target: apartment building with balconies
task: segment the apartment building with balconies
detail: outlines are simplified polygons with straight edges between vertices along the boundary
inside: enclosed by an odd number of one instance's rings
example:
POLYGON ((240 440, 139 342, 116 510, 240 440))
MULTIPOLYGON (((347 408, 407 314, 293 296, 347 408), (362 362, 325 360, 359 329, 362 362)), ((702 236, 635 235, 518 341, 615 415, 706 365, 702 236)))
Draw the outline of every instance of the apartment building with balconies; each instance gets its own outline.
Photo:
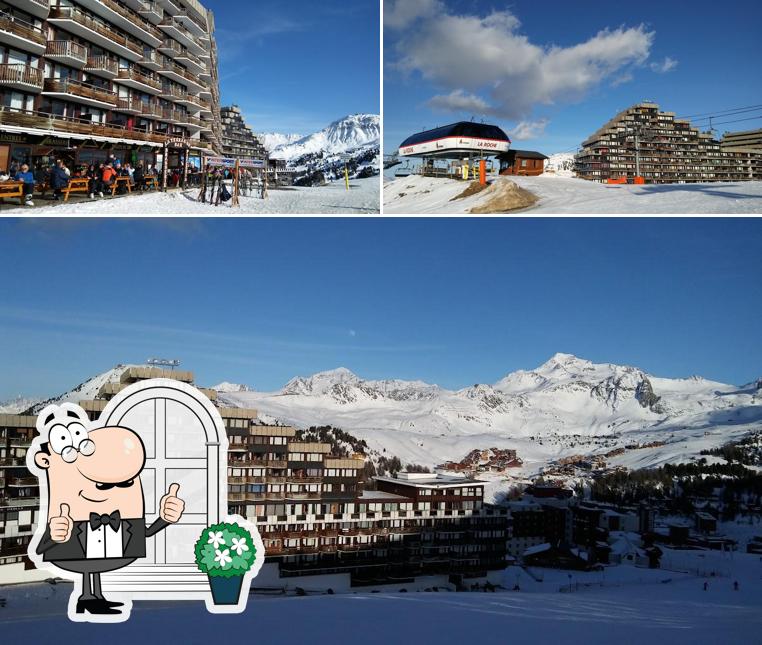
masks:
POLYGON ((734 140, 718 141, 712 133, 702 132, 687 120, 678 118, 674 112, 663 112, 656 103, 642 102, 618 114, 585 141, 575 159, 575 171, 580 178, 602 182, 623 179, 633 181, 636 176, 642 177, 646 183, 656 184, 743 181, 762 180, 762 151, 736 147, 734 140))
POLYGON ((267 152, 263 145, 246 122, 238 106, 234 105, 221 108, 221 116, 223 147, 223 156, 230 158, 241 158, 266 160, 267 152))
MULTIPOLYGON (((215 390, 201 389, 219 410, 228 436, 228 510, 257 523, 266 551, 266 562, 254 584, 258 587, 343 589, 355 586, 414 585, 423 575, 428 584, 468 584, 475 580, 498 579, 505 564, 509 511, 484 503, 484 483, 476 479, 427 474, 399 473, 394 477, 365 478, 365 456, 357 454, 335 454, 330 443, 309 440, 293 427, 263 423, 255 410, 222 406, 215 390)), ((35 415, 0 415, 0 582, 31 580, 45 576, 33 569, 25 555, 39 513, 39 491, 25 466, 25 454, 35 433, 35 415)), ((76 401, 95 420, 114 396, 129 385, 145 379, 168 378, 193 384, 193 372, 134 366, 116 371, 114 377, 101 384, 93 398, 76 401)))
POLYGON ((46 165, 61 157, 72 167, 102 162, 111 154, 124 161, 163 164, 166 153, 168 167, 180 167, 187 157, 198 157, 219 151, 219 94, 213 14, 195 0, 0 0, 0 171, 7 170, 14 164, 46 165))

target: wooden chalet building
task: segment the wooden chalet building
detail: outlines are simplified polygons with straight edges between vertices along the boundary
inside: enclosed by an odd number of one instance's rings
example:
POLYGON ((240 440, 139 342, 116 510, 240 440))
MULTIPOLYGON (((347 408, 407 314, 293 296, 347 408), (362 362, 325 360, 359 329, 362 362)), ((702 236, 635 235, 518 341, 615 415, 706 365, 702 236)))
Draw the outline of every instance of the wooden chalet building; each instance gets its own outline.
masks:
POLYGON ((534 151, 510 149, 508 152, 503 153, 498 156, 500 163, 500 175, 526 176, 538 176, 544 174, 544 165, 548 157, 538 152, 534 151))

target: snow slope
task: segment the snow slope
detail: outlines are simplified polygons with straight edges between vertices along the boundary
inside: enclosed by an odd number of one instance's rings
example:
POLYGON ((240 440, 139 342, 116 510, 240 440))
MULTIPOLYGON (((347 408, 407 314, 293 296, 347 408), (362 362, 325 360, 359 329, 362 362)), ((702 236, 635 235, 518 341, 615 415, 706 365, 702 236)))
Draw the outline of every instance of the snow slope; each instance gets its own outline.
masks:
MULTIPOLYGON (((514 566, 505 569, 503 586, 511 590, 518 582, 521 591, 457 593, 440 589, 438 593, 389 591, 295 597, 251 595, 245 613, 218 617, 207 613, 200 602, 136 602, 129 622, 108 626, 108 645, 165 643, 170 633, 172 642, 207 645, 223 641, 221 635, 256 634, 256 641, 270 645, 298 643, 386 645, 394 643, 502 645, 506 643, 532 643, 538 645, 568 643, 635 645, 666 642, 672 645, 745 644, 758 642, 762 623, 762 592, 758 556, 741 553, 725 554, 688 551, 679 553, 690 568, 705 567, 705 554, 718 561, 719 576, 707 578, 673 571, 641 569, 625 565, 606 568, 605 573, 572 573, 570 594, 568 571, 532 569, 533 578, 524 570, 514 566), (703 581, 708 580, 708 591, 703 591, 703 581), (732 590, 737 579, 740 591, 732 590)), ((83 642, 92 636, 95 627, 70 622, 65 616, 66 602, 72 586, 39 584, 0 588, 0 593, 8 602, 0 611, 3 639, 10 643, 39 642, 83 642)), ((667 549, 666 560, 674 553, 667 549)))
POLYGON ((345 368, 293 379, 277 392, 220 392, 219 399, 229 406, 252 407, 280 420, 301 427, 324 424, 337 426, 367 441, 371 449, 400 457, 405 462, 433 466, 448 460, 460 460, 473 448, 516 448, 525 465, 516 474, 533 474, 560 457, 572 455, 602 455, 619 447, 664 442, 659 446, 629 450, 609 460, 615 465, 642 467, 687 460, 705 448, 716 447, 762 424, 762 392, 754 386, 740 388, 699 378, 669 379, 654 377, 635 367, 593 363, 567 354, 557 354, 538 368, 510 373, 495 384, 481 384, 455 391, 418 381, 385 380, 381 381, 364 380, 345 368))
POLYGON ((300 134, 267 133, 266 133, 256 135, 259 140, 268 152, 271 153, 280 146, 285 146, 296 142, 304 138, 304 135, 300 134))
POLYGON ((296 187, 284 189, 270 190, 268 200, 262 200, 257 197, 241 197, 240 208, 232 208, 229 202, 218 207, 197 202, 198 190, 153 193, 92 201, 88 200, 65 204, 49 204, 33 210, 21 208, 9 209, 6 213, 21 213, 39 215, 120 215, 124 216, 145 215, 215 215, 264 214, 353 214, 379 213, 380 208, 380 183, 378 177, 352 180, 351 189, 347 191, 343 182, 337 182, 318 187, 296 187))
POLYGON ((17 414, 28 409, 38 403, 39 399, 20 396, 0 403, 0 414, 17 414))
POLYGON ((554 174, 558 176, 569 177, 573 177, 574 153, 556 153, 549 156, 549 157, 545 162, 544 168, 546 173, 554 174))
POLYGON ((284 159, 288 161, 305 155, 318 153, 333 154, 338 154, 368 146, 378 146, 380 139, 380 119, 379 115, 363 114, 355 114, 343 118, 331 124, 326 128, 320 131, 292 142, 277 146, 270 152, 273 158, 284 159))
MULTIPOLYGON (((546 213, 561 214, 762 214, 762 182, 747 182, 703 184, 645 185, 606 185, 571 177, 543 175, 538 177, 502 177, 496 181, 513 181, 541 198, 537 205, 521 212, 535 214, 546 213)), ((468 198, 455 201, 450 201, 465 189, 465 184, 456 180, 413 176, 397 179, 384 183, 384 212, 390 214, 464 214, 484 202, 484 196, 478 194, 468 198)))

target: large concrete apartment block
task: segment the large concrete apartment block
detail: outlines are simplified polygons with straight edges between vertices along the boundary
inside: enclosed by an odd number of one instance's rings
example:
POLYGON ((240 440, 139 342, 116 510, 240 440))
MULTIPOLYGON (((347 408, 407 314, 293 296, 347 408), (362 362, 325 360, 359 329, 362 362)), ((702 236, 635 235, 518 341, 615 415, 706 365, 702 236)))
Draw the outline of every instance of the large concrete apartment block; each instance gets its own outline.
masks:
POLYGON ((168 144, 168 167, 179 167, 181 154, 197 158, 221 151, 219 90, 213 15, 196 0, 6 0, 0 3, 0 120, 0 170, 7 170, 14 163, 47 164, 59 156, 71 166, 102 162, 111 154, 124 161, 154 163, 168 144))
MULTIPOLYGON (((303 439, 294 427, 261 423, 256 410, 221 406, 215 391, 203 390, 216 405, 228 434, 228 510, 256 521, 266 549, 266 564, 254 584, 261 587, 342 589, 357 586, 467 585, 486 578, 498 582, 505 563, 509 510, 484 504, 484 483, 474 479, 427 474, 401 474, 367 480, 363 454, 334 454, 331 443, 303 439)), ((0 583, 41 579, 25 556, 39 513, 39 488, 25 467, 25 453, 35 435, 35 415, 0 415, 0 583)), ((94 420, 114 396, 125 387, 145 379, 162 377, 193 383, 193 373, 146 367, 127 367, 99 387, 93 399, 78 401, 94 420)))
POLYGON ((575 159, 575 170, 580 178, 601 182, 623 178, 633 180, 637 174, 636 149, 639 149, 639 170, 646 183, 657 184, 762 180, 762 151, 738 148, 715 139, 713 134, 704 132, 692 126, 688 120, 677 118, 674 112, 661 112, 657 103, 642 102, 618 114, 585 141, 575 159))

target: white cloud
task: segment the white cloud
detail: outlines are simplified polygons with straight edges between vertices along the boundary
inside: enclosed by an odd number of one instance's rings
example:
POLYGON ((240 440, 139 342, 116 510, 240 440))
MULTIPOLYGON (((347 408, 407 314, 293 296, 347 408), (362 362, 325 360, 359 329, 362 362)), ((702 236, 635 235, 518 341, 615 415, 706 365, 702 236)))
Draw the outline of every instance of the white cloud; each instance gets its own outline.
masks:
POLYGON ((678 67, 679 61, 678 61, 668 56, 663 59, 663 61, 659 62, 655 62, 650 65, 651 70, 657 73, 667 73, 672 71, 678 67))
MULTIPOLYGON (((484 17, 472 15, 451 15, 440 5, 438 14, 428 13, 416 17, 421 18, 414 29, 402 29, 396 47, 399 57, 393 66, 406 73, 418 73, 445 92, 432 98, 429 104, 433 108, 463 111, 509 119, 522 120, 528 117, 536 106, 578 100, 602 82, 618 75, 624 75, 629 67, 643 64, 649 56, 654 37, 644 26, 603 30, 584 42, 569 47, 545 46, 533 43, 521 33, 519 20, 510 11, 496 11, 484 17)), ((401 3, 394 3, 394 9, 399 9, 401 3)))
POLYGON ((442 12, 444 8, 439 0, 392 0, 387 0, 384 5, 384 27, 392 29, 402 29, 408 26, 420 18, 432 16, 438 12, 442 12))
POLYGON ((509 133, 512 139, 517 140, 526 140, 538 138, 544 134, 545 129, 549 122, 547 119, 540 119, 535 121, 520 121, 509 133))

